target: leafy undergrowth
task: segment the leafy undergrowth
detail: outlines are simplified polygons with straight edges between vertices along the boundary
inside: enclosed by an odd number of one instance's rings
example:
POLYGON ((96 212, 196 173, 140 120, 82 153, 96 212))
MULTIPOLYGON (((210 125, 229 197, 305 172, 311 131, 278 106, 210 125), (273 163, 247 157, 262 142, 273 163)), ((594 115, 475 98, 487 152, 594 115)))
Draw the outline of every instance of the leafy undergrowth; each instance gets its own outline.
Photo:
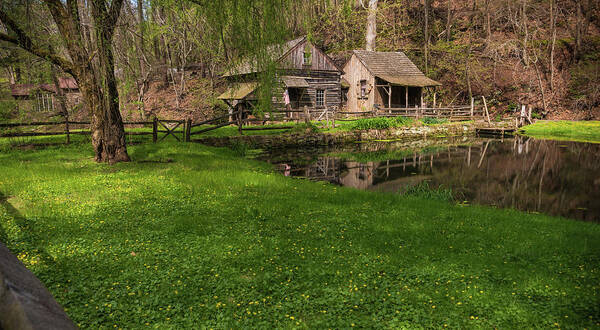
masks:
POLYGON ((537 121, 535 124, 522 127, 521 132, 525 135, 539 138, 585 142, 600 143, 600 121, 537 121))
POLYGON ((333 152, 328 155, 336 157, 346 160, 356 161, 361 163, 382 161, 406 158, 407 157, 412 157, 415 153, 420 152, 426 153, 427 152, 433 152, 447 148, 447 145, 441 146, 432 145, 427 147, 419 148, 393 149, 395 148, 374 151, 356 152, 333 152))
POLYGON ((482 327, 489 328, 556 327, 590 328, 600 325, 600 225, 478 206, 459 206, 446 202, 415 197, 361 191, 287 177, 274 173, 267 164, 238 157, 233 151, 206 147, 198 144, 168 143, 130 145, 129 149, 133 162, 111 166, 93 163, 90 145, 79 143, 28 150, 6 148, 0 154, 0 238, 44 282, 74 321, 84 328, 138 328, 146 325, 158 328, 232 328, 285 327, 323 328, 370 327, 482 327))
POLYGON ((414 120, 399 116, 397 117, 379 117, 359 119, 353 122, 352 128, 356 130, 384 129, 408 126, 414 123, 414 120))
POLYGON ((424 124, 428 125, 432 125, 445 124, 449 122, 449 120, 445 118, 440 118, 426 117, 421 120, 424 124))
POLYGON ((430 200, 448 201, 452 201, 454 198, 453 194, 452 189, 441 186, 435 188, 431 187, 427 181, 424 181, 416 185, 408 187, 404 192, 405 194, 430 200))

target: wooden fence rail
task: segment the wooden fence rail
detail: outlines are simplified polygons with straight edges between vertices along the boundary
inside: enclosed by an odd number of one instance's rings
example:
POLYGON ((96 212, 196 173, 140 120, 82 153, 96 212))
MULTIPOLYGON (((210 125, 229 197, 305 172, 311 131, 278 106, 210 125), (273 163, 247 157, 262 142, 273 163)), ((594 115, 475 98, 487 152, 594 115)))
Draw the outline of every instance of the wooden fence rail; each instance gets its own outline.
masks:
MULTIPOLYGON (((442 107, 403 107, 384 108, 376 106, 370 111, 360 111, 356 112, 340 111, 337 107, 327 108, 279 109, 266 113, 262 118, 258 117, 250 118, 251 111, 239 109, 233 112, 195 123, 191 119, 183 120, 167 120, 154 117, 152 121, 124 121, 124 126, 139 125, 152 125, 152 132, 144 132, 126 131, 126 135, 152 135, 153 142, 159 142, 171 136, 177 140, 187 142, 191 141, 191 136, 205 133, 225 126, 236 125, 240 135, 245 131, 291 129, 293 126, 247 126, 253 122, 279 122, 307 120, 326 121, 328 128, 330 120, 335 125, 335 120, 345 121, 352 120, 349 116, 372 117, 389 117, 402 116, 416 118, 444 118, 451 121, 475 119, 476 117, 485 118, 490 121, 487 106, 484 98, 484 105, 474 105, 473 99, 470 106, 463 105, 442 107), (200 130, 192 130, 200 126, 200 130), (159 141, 159 133, 163 134, 159 141), (210 127, 203 127, 210 124, 210 127)), ((64 131, 48 132, 0 132, 0 137, 48 136, 65 135, 69 144, 71 134, 86 135, 91 133, 87 130, 73 130, 69 125, 90 125, 90 122, 82 121, 70 121, 66 117, 64 121, 46 122, 12 123, 0 123, 0 128, 11 128, 33 126, 64 126, 64 131)))
MULTIPOLYGON (((46 136, 54 136, 65 135, 67 144, 70 142, 70 135, 91 135, 91 130, 75 130, 69 125, 91 125, 91 122, 83 121, 71 121, 67 119, 66 121, 43 122, 11 123, 0 123, 0 129, 5 128, 12 128, 38 126, 64 126, 63 131, 47 132, 0 132, 0 138, 5 137, 23 137, 46 136)), ((186 121, 174 120, 162 120, 154 117, 153 121, 125 121, 123 124, 127 126, 152 125, 152 132, 125 131, 126 135, 132 136, 153 135, 153 142, 158 142, 158 133, 162 133, 166 134, 160 139, 162 140, 170 135, 180 141, 179 137, 174 133, 183 133, 184 141, 186 138, 187 128, 186 121), (185 129, 177 131, 177 128, 183 124, 185 129), (160 124, 164 129, 158 129, 160 124), (175 124, 172 128, 168 126, 175 124)))

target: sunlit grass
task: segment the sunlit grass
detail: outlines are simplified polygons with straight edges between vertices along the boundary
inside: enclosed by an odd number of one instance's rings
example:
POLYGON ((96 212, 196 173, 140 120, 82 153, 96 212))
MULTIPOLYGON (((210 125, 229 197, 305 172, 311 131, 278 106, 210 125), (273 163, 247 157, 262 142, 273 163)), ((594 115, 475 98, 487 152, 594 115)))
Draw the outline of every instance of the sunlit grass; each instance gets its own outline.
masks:
POLYGON ((535 124, 522 127, 521 132, 525 135, 539 138, 557 140, 563 140, 585 142, 600 143, 600 121, 537 121, 535 124))
POLYGON ((523 328, 542 327, 592 328, 600 325, 600 225, 480 206, 459 206, 447 202, 390 194, 368 192, 280 176, 265 163, 237 157, 234 152, 190 143, 145 143, 128 146, 133 162, 112 166, 94 163, 90 144, 82 142, 27 150, 6 144, 0 155, 0 239, 43 281, 75 322, 83 328, 137 328, 147 326, 159 328, 244 328, 299 327, 309 328, 386 327, 523 328))

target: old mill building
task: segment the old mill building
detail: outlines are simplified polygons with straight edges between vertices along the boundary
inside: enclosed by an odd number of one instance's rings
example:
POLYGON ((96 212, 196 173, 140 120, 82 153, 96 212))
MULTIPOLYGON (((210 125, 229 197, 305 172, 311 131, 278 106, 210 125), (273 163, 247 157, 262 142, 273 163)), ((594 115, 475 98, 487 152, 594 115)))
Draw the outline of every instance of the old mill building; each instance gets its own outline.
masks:
MULTIPOLYGON (((277 66, 277 79, 272 88, 272 98, 273 109, 286 109, 284 93, 287 89, 291 109, 299 110, 305 106, 315 109, 335 106, 339 107, 341 103, 341 70, 323 51, 316 47, 305 37, 300 37, 281 45, 273 46, 267 50, 277 66)), ((241 108, 251 110, 256 106, 257 98, 256 91, 259 86, 257 65, 253 65, 253 61, 244 61, 224 75, 229 84, 229 89, 222 94, 218 98, 224 101, 233 109, 241 108)))

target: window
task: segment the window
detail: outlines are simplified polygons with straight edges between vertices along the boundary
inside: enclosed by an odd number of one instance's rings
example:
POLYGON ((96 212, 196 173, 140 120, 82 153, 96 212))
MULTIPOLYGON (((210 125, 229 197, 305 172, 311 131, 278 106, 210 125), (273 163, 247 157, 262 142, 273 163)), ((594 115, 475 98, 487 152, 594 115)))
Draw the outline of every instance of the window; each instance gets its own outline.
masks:
POLYGON ((318 90, 316 90, 316 105, 317 107, 321 107, 324 106, 325 96, 324 90, 320 89, 318 90))
POLYGON ((312 61, 311 45, 307 44, 304 49, 303 58, 303 65, 311 65, 312 61))
POLYGON ((367 81, 365 80, 361 80, 360 83, 360 97, 362 98, 366 98, 368 93, 367 88, 367 81))

